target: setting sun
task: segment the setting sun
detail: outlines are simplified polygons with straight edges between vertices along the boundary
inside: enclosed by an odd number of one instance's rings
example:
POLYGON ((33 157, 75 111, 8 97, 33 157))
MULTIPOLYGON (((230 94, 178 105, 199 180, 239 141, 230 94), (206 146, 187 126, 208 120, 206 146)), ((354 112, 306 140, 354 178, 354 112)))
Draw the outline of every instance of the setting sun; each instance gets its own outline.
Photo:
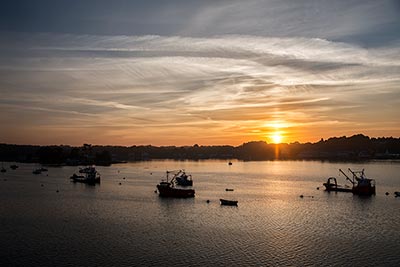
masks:
POLYGON ((273 142, 273 143, 278 144, 282 142, 282 135, 279 133, 274 133, 271 137, 271 138, 273 142))

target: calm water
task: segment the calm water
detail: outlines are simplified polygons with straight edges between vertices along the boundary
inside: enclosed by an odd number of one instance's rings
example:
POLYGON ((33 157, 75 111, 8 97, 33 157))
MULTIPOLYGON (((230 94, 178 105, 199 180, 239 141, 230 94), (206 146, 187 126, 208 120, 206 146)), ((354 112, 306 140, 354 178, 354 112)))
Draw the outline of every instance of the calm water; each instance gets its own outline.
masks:
POLYGON ((31 172, 39 165, 19 164, 19 169, 0 174, 0 221, 1 225, 0 262, 2 266, 177 266, 400 266, 400 199, 393 196, 393 191, 400 191, 400 162, 334 163, 291 161, 235 162, 229 167, 226 161, 154 161, 150 162, 131 163, 97 168, 102 174, 101 185, 95 187, 71 183, 68 177, 77 171, 76 167, 49 168, 48 174, 35 175, 31 172), (367 176, 377 180, 377 195, 369 198, 361 198, 348 193, 328 193, 323 191, 322 184, 330 176, 338 176, 340 182, 344 182, 344 177, 338 173, 338 168, 365 169, 367 176), (193 175, 196 192, 195 199, 161 199, 153 190, 166 171, 182 168, 193 175), (239 201, 238 207, 219 206, 219 198, 235 199, 239 201), (234 192, 226 192, 224 188, 233 188, 234 192))

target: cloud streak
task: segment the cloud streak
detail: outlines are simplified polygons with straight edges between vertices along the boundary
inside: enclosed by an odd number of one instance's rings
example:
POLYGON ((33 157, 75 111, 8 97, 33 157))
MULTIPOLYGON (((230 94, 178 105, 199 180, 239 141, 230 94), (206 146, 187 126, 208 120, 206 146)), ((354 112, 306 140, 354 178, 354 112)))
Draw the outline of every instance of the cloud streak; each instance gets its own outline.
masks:
MULTIPOLYGON (((27 117, 24 123, 33 126, 47 125, 51 131, 66 127, 73 137, 68 143, 80 144, 81 140, 75 140, 80 127, 103 128, 108 130, 96 132, 96 138, 88 138, 90 142, 109 142, 109 133, 114 136, 113 142, 120 144, 147 143, 166 144, 165 136, 178 136, 175 143, 190 144, 197 138, 205 142, 238 143, 254 138, 263 139, 271 129, 262 126, 267 122, 281 122, 287 133, 287 141, 307 141, 338 134, 328 126, 334 124, 341 134, 363 131, 367 134, 377 135, 391 131, 399 113, 395 106, 399 104, 400 49, 395 45, 367 49, 354 44, 330 41, 318 38, 294 37, 266 37, 246 35, 223 35, 211 37, 153 36, 100 36, 64 34, 21 34, 16 44, 3 43, 0 67, 0 92, 7 97, 0 99, 0 109, 10 115, 0 117, 1 123, 8 123, 19 118, 27 117), (363 124, 362 130, 352 127, 355 122, 363 124), (378 97, 386 107, 382 108, 374 101, 378 97), (384 117, 382 128, 379 132, 376 127, 384 117), (299 137, 296 133, 302 133, 303 139, 299 137), (371 113, 375 114, 372 122, 371 113), (313 135, 317 128, 319 132, 313 135)), ((12 138, 8 135, 1 138, 9 142, 24 142, 12 138)))

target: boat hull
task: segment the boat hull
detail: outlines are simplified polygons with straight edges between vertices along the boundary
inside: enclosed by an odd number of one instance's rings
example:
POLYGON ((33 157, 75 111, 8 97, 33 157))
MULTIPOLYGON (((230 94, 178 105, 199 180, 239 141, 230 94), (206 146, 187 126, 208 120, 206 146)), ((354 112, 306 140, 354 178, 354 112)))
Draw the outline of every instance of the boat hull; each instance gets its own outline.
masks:
POLYGON ((349 187, 344 187, 337 185, 338 186, 334 185, 325 183, 323 184, 325 187, 325 191, 329 192, 333 191, 334 192, 353 192, 353 189, 349 187))
POLYGON ((92 179, 81 178, 77 177, 79 178, 71 178, 74 183, 83 183, 92 185, 99 184, 100 184, 100 178, 92 179))
POLYGON ((229 200, 221 199, 220 200, 221 205, 233 206, 237 206, 238 202, 238 201, 229 200))
POLYGON ((352 192, 357 195, 375 195, 376 191, 374 185, 373 187, 367 186, 355 186, 357 187, 353 187, 352 192))
POLYGON ((191 189, 182 189, 178 188, 168 187, 157 185, 157 187, 159 194, 160 197, 180 198, 191 198, 195 196, 195 190, 191 189))
POLYGON ((338 187, 332 186, 328 186, 324 184, 324 185, 326 188, 325 190, 328 192, 332 192, 330 191, 337 192, 350 192, 357 195, 374 195, 376 192, 375 187, 356 187, 348 188, 342 187, 336 186, 338 187))
POLYGON ((325 190, 328 192, 350 192, 356 195, 373 195, 376 193, 375 188, 376 187, 355 187, 349 188, 337 186, 331 186, 333 185, 328 186, 324 184, 324 185, 326 188, 325 190))

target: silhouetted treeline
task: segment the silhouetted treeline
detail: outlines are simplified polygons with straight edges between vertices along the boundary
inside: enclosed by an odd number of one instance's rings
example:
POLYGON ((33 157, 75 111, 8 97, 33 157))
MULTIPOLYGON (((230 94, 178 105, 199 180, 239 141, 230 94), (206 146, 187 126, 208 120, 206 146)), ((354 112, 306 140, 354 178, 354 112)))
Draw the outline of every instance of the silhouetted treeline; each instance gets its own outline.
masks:
POLYGON ((75 147, 60 145, 62 146, 44 146, 22 145, 18 145, 0 144, 0 161, 6 161, 29 162, 31 163, 36 162, 44 164, 55 165, 93 165, 91 164, 107 166, 118 161, 113 160, 110 152, 106 147, 100 146, 92 146, 88 144, 85 144, 81 147, 75 147))
POLYGON ((189 146, 139 146, 124 147, 120 146, 94 146, 87 143, 80 147, 62 146, 42 146, 20 145, 0 144, 0 161, 35 162, 47 164, 87 165, 91 164, 102 165, 109 165, 116 162, 158 159, 174 159, 181 160, 188 159, 192 160, 211 159, 265 160, 282 159, 312 159, 345 160, 390 159, 400 159, 400 138, 387 137, 377 138, 370 138, 361 134, 348 137, 334 137, 327 140, 322 139, 316 143, 311 143, 271 144, 261 141, 248 142, 236 147, 232 146, 201 146, 197 145, 189 146))

